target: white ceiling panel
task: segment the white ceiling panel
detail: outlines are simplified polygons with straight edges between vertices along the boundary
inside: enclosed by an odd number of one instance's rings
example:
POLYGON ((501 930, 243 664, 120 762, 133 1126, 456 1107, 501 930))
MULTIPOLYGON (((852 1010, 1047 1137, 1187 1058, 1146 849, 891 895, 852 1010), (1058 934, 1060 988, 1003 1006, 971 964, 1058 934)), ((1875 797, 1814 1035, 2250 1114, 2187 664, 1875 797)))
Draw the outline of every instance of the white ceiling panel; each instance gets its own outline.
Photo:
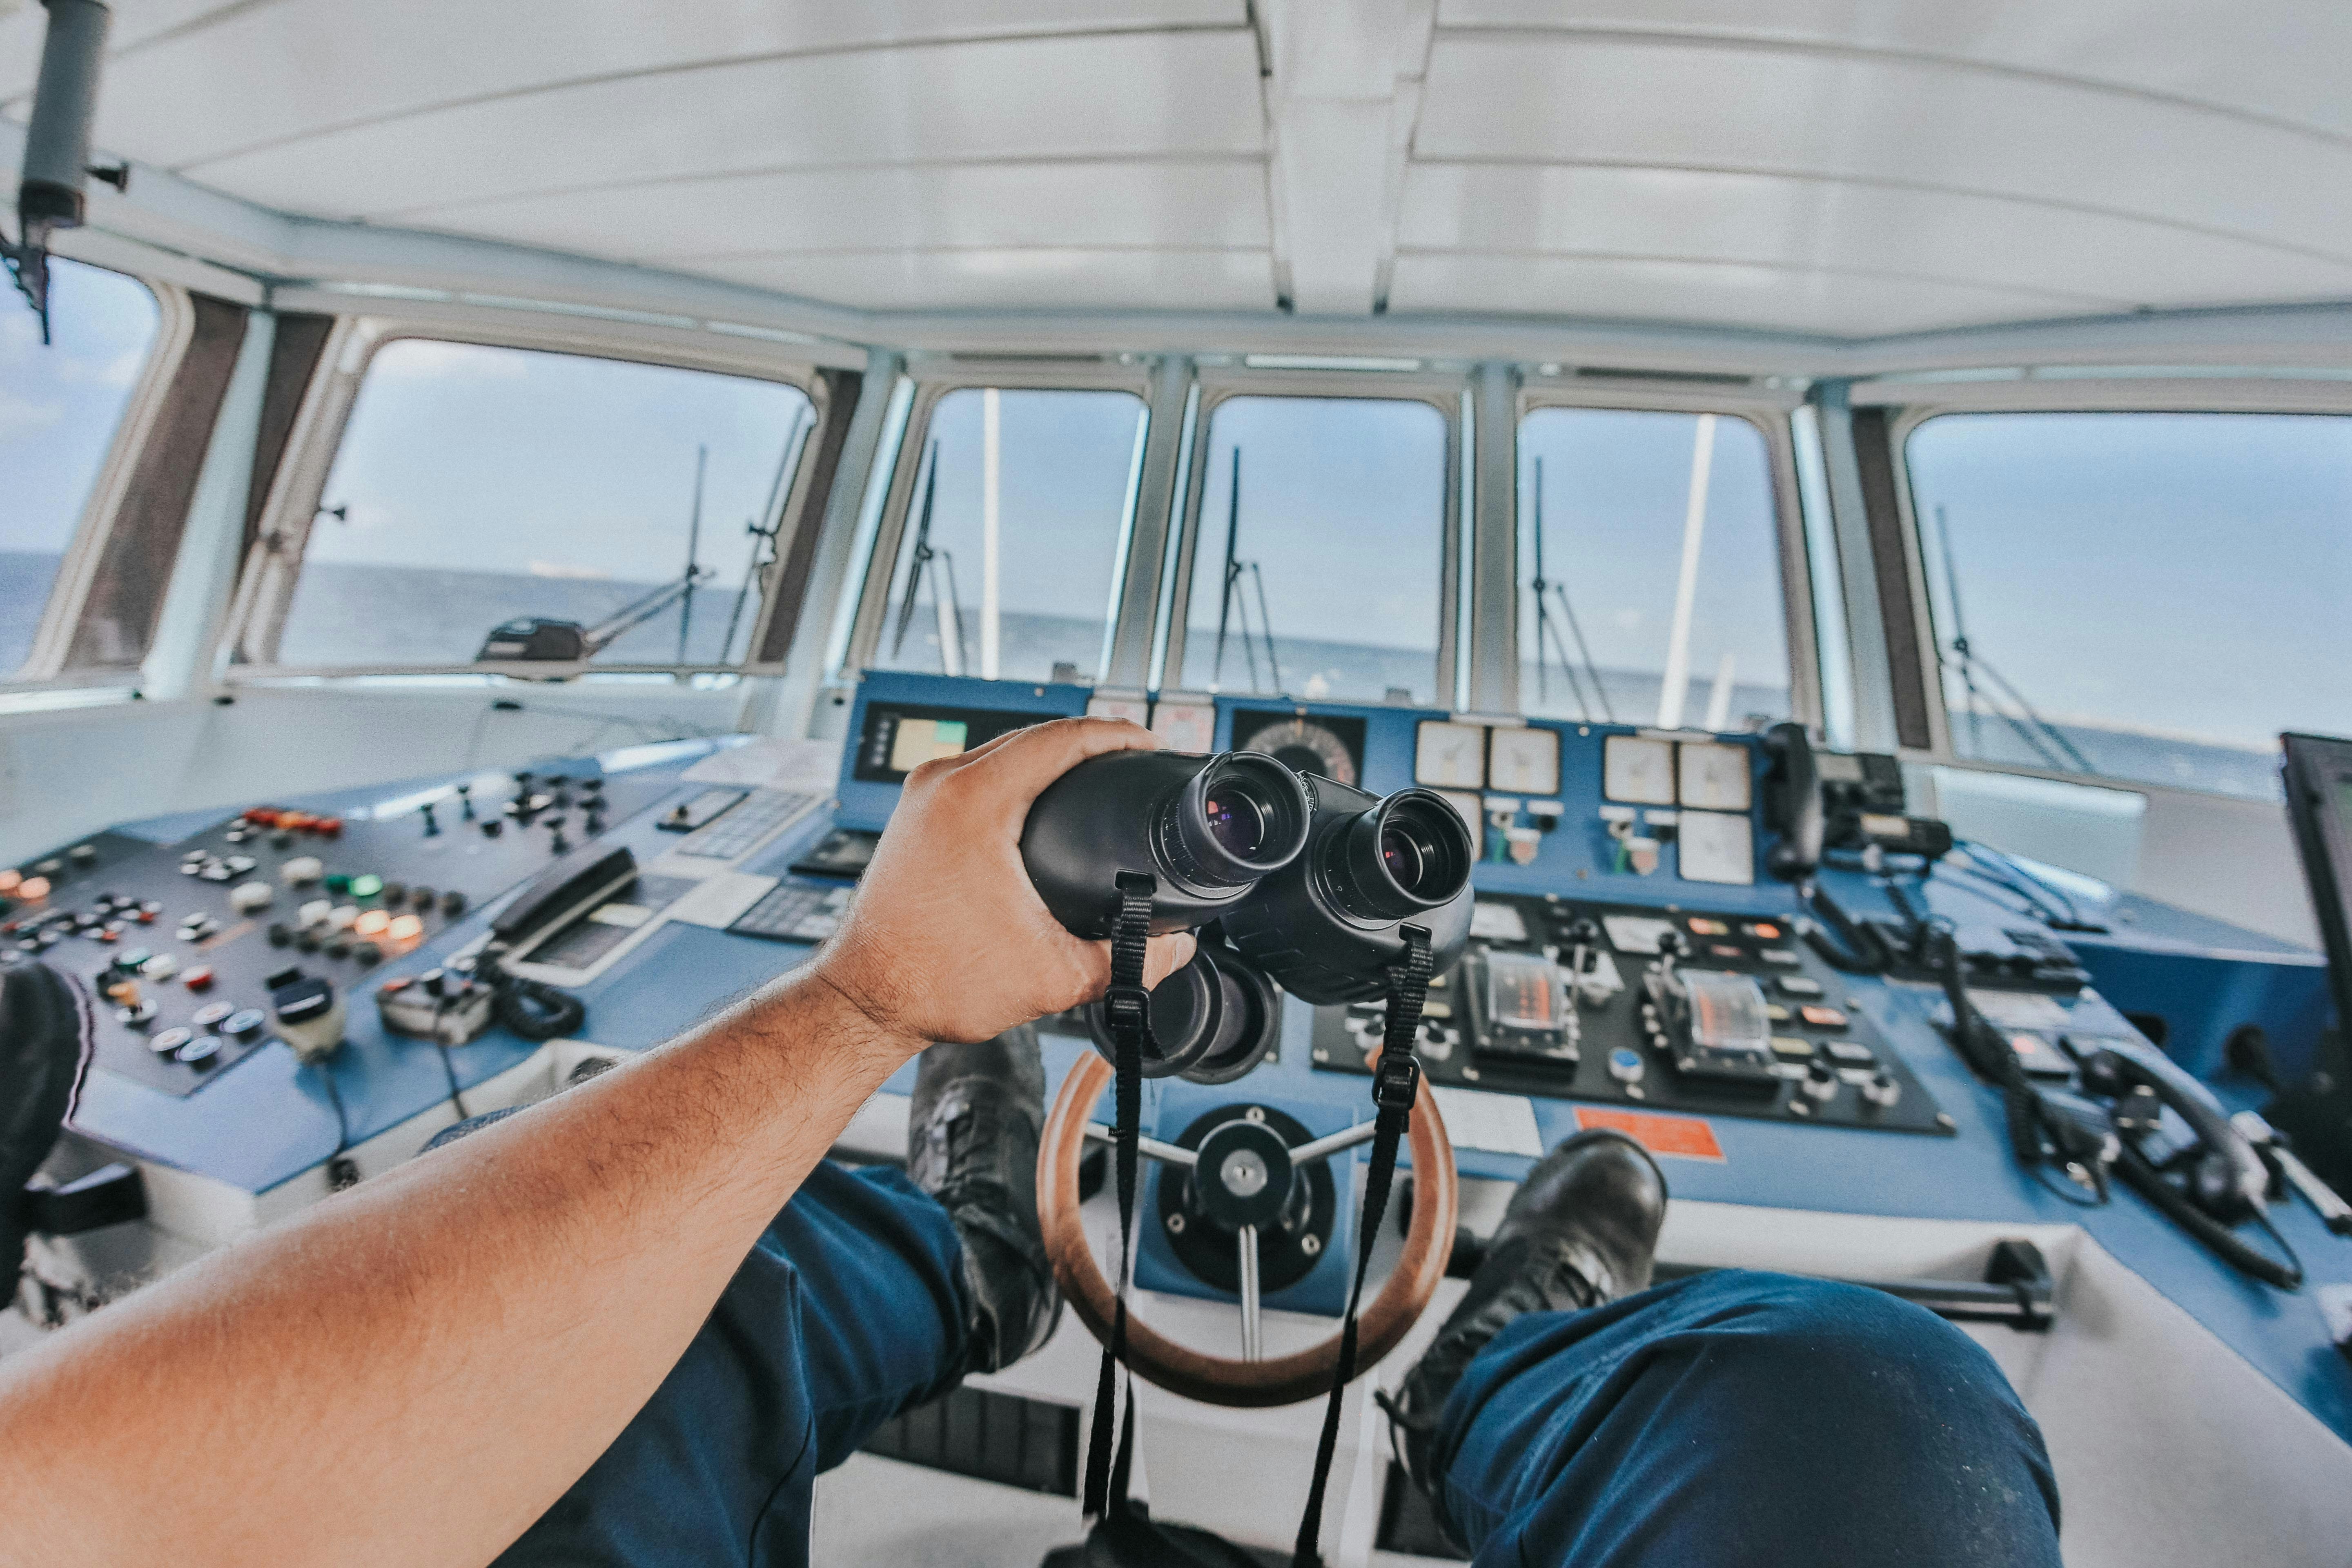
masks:
POLYGON ((1263 251, 1181 251, 1165 247, 1149 250, 1008 249, 933 252, 902 251, 743 259, 696 268, 713 276, 856 306, 882 309, 991 307, 1046 311, 1077 309, 1156 309, 1180 302, 1184 310, 1269 310, 1275 300, 1271 255, 1263 251))
POLYGON ((1426 159, 1618 163, 1837 175, 2014 195, 2129 212, 2352 255, 2352 205, 2323 194, 2352 189, 2352 144, 2138 96, 2091 91, 2008 74, 1759 47, 1441 34, 1433 48, 1415 154, 1426 159))
POLYGON ((2352 134, 2352 98, 2343 89, 2343 62, 2352 58, 2352 6, 2303 0, 1620 0, 1570 6, 1554 0, 1440 0, 1440 26, 1566 28, 1592 32, 1779 39, 1836 50, 1912 53, 2120 86, 2352 134))
POLYGON ((1821 180, 1708 171, 1486 164, 1417 164, 1409 174, 1399 246, 1414 250, 1663 256, 1707 262, 1756 262, 1792 268, 1819 268, 1928 279, 1957 279, 2074 300, 2082 309, 2200 305, 2245 300, 2298 301, 2352 294, 2352 259, 2319 258, 2122 216, 2011 200, 1821 180))
POLYGON ((710 259, 769 253, 1022 247, 1267 248, 1269 240, 1264 160, 1245 157, 1213 160, 1115 161, 892 166, 775 173, 563 193, 411 214, 418 225, 577 251, 624 249, 629 258, 701 268, 710 259), (616 224, 620 214, 644 215, 653 220, 616 224))
POLYGON ((1181 33, 1051 39, 895 49, 764 61, 605 81, 459 107, 311 138, 191 168, 192 177, 256 201, 315 214, 383 217, 511 195, 736 171, 914 161, 1262 151, 1254 45, 1247 33, 1181 33))
POLYGON ((1479 312, 1748 327, 1859 338, 1992 321, 2031 320, 2077 312, 2053 309, 2046 296, 1972 285, 1786 270, 1778 268, 1611 258, 1446 255, 1401 254, 1395 262, 1390 298, 1391 312, 1479 312))
POLYGON ((437 107, 531 93, 571 83, 696 69, 727 62, 826 53, 890 45, 1059 33, 1244 26, 1241 0, 1160 0, 1112 6, 1075 0, 901 0, 896 4, 778 4, 773 0, 410 0, 399 5, 355 5, 350 0, 277 0, 234 9, 148 46, 120 49, 110 66, 98 133, 105 145, 175 168, 333 129, 426 112, 437 107), (201 95, 173 89, 194 80, 208 86, 201 95))

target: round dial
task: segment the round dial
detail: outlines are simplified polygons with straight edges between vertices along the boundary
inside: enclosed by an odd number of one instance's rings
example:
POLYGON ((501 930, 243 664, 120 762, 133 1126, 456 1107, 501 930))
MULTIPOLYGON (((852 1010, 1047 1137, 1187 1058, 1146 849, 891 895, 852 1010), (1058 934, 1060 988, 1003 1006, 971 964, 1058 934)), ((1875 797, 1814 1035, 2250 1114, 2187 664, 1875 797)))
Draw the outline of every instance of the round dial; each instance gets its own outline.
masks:
POLYGON ((1294 771, 1317 773, 1352 787, 1358 784, 1356 765, 1344 742, 1328 729, 1309 720, 1293 719, 1270 724, 1250 735, 1244 749, 1269 754, 1294 771))

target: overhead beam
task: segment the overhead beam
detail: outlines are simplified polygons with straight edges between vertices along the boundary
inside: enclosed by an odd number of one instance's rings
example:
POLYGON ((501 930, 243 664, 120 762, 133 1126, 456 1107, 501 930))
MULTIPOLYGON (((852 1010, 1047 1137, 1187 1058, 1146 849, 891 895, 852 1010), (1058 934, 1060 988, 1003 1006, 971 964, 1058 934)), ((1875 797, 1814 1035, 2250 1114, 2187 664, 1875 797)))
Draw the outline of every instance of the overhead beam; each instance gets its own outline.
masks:
POLYGON ((1276 282, 1290 307, 1303 315, 1363 316, 1383 309, 1394 252, 1404 165, 1419 111, 1434 19, 1434 0, 1263 0, 1269 72, 1265 81, 1276 282))

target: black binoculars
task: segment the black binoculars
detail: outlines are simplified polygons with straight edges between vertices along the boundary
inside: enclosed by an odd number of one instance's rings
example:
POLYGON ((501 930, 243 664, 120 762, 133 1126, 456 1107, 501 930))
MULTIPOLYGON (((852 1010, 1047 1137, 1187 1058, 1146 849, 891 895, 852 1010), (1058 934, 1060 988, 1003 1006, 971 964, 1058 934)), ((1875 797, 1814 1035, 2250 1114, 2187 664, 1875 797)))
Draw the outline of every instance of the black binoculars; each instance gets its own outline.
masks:
MULTIPOLYGON (((1406 924, 1425 931, 1435 971, 1443 973, 1466 945, 1473 900, 1469 876, 1476 854, 1468 827, 1452 804, 1430 790, 1410 787, 1382 798, 1314 774, 1300 774, 1264 753, 1190 754, 1130 750, 1088 759, 1049 786, 1032 806, 1021 840, 1025 868, 1049 911, 1076 935, 1109 938, 1121 903, 1116 881, 1125 872, 1152 879, 1150 931, 1200 931, 1199 955, 1153 991, 1150 1016, 1158 1049, 1146 1055, 1144 1074, 1221 1084, 1248 1072, 1275 1043, 1280 1015, 1275 984, 1317 1005, 1366 1000, 1382 994, 1385 969, 1407 958, 1406 924)), ((1109 1048, 1097 1003, 1088 1012, 1097 1047, 1109 1048)))

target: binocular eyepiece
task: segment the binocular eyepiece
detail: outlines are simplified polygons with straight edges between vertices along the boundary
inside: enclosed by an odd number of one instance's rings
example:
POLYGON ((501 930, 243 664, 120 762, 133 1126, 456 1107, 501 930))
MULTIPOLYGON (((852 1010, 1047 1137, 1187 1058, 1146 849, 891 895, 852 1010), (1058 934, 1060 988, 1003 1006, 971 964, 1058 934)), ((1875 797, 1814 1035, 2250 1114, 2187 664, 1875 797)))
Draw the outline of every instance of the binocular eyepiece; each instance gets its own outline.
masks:
POLYGON ((1077 936, 1108 938, 1119 906, 1116 880, 1122 872, 1148 873, 1155 882, 1150 926, 1154 935, 1215 924, 1223 946, 1203 940, 1198 975, 1178 976, 1154 993, 1152 1031, 1166 1054, 1145 1067, 1150 1076, 1213 1070, 1221 1082, 1247 1071, 1273 1043, 1279 1007, 1260 1003, 1250 971, 1318 1005, 1381 995, 1384 969, 1406 956, 1405 922, 1426 929, 1437 971, 1450 966, 1467 942, 1475 846, 1461 816, 1442 795, 1415 787, 1381 798, 1323 777, 1297 773, 1272 757, 1246 752, 1204 756, 1130 750, 1088 759, 1046 788, 1033 806, 1021 840, 1025 868, 1050 912, 1077 936), (1258 1039, 1234 1038, 1242 1020, 1258 1039))

